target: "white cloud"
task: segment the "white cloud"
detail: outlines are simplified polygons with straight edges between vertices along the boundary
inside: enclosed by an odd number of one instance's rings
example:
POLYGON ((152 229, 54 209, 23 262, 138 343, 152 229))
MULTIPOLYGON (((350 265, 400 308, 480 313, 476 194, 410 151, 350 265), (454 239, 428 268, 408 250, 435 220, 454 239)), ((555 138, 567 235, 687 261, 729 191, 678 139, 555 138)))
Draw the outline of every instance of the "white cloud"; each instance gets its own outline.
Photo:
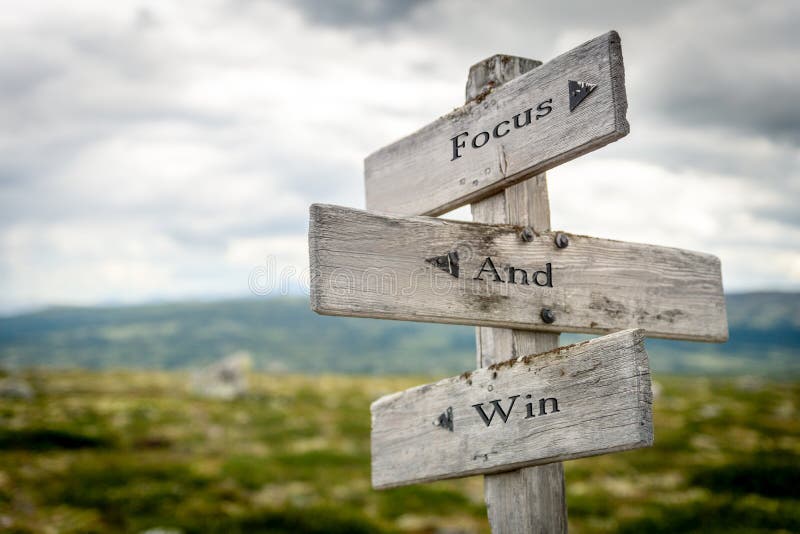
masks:
POLYGON ((800 281, 791 267, 800 247, 800 228, 755 215, 754 211, 767 211, 781 200, 773 191, 734 177, 698 171, 671 171, 654 165, 589 156, 572 162, 550 172, 548 181, 553 227, 575 233, 703 251, 718 255, 722 261, 726 289, 737 290, 796 287, 800 281), (775 259, 771 261, 756 260, 755 257, 775 259))
POLYGON ((539 2, 425 2, 403 9, 312 12, 314 2, 101 2, 85 0, 78 2, 26 2, 0 13, 0 97, 0 311, 59 303, 83 303, 246 294, 251 271, 273 256, 278 269, 305 269, 307 206, 316 201, 363 207, 362 158, 461 104, 468 66, 498 51, 547 59, 613 27, 623 35, 632 133, 622 141, 550 172, 553 223, 564 230, 709 251, 722 256, 727 288, 800 287, 798 274, 800 179, 795 96, 786 90, 798 86, 800 73, 784 67, 800 59, 795 32, 799 12, 792 2, 731 8, 720 0, 653 5, 623 1, 609 7, 576 1, 553 9, 539 2))

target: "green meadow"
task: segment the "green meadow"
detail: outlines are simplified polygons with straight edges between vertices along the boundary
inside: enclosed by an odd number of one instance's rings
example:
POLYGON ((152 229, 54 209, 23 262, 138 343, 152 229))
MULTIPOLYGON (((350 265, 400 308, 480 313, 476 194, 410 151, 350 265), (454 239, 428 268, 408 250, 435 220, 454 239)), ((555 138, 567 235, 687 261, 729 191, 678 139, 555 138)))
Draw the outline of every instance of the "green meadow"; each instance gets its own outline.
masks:
MULTIPOLYGON (((189 374, 177 371, 28 371, 21 374, 36 391, 33 399, 0 399, 0 530, 10 532, 193 532, 357 533, 366 532, 447 533, 488 533, 481 477, 374 492, 369 483, 369 403, 379 396, 430 380, 424 377, 309 376, 251 373, 249 393, 234 401, 200 399, 188 391, 189 374)), ((568 462, 566 468, 570 530, 575 533, 642 533, 681 532, 725 533, 800 532, 800 383, 754 378, 707 378, 655 375, 655 447, 568 462)))

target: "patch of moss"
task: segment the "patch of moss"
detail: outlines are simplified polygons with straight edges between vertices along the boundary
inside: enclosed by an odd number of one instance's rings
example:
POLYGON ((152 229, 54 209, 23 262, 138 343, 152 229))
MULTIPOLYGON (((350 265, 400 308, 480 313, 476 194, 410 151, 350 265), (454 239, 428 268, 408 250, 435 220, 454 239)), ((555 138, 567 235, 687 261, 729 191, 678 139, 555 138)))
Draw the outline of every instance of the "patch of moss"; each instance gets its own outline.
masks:
POLYGON ((340 508, 326 507, 315 507, 302 509, 294 508, 268 510, 236 517, 206 517, 199 521, 185 523, 178 527, 188 534, 198 533, 253 534, 261 533, 280 534, 378 534, 389 532, 361 513, 340 508))
POLYGON ((28 428, 17 430, 0 430, 0 450, 34 451, 39 452, 58 450, 69 450, 86 449, 109 448, 113 446, 112 440, 107 437, 101 437, 78 433, 73 431, 49 428, 28 428))
POLYGON ((691 478, 691 484, 705 487, 715 492, 723 492, 739 495, 756 494, 768 497, 800 499, 800 457, 792 454, 776 452, 769 454, 763 454, 737 462, 701 469, 696 472, 691 478))
POLYGON ((663 507, 643 518, 623 523, 617 531, 621 534, 670 534, 679 532, 683 533, 712 534, 751 534, 773 532, 800 532, 800 509, 796 502, 786 501, 767 505, 747 499, 723 498, 705 502, 700 502, 682 506, 669 506, 663 507))
POLYGON ((471 507, 471 503, 464 494, 450 489, 438 487, 437 485, 413 485, 380 492, 379 503, 379 509, 382 516, 393 518, 406 514, 422 513, 434 515, 450 515, 462 513, 471 507))

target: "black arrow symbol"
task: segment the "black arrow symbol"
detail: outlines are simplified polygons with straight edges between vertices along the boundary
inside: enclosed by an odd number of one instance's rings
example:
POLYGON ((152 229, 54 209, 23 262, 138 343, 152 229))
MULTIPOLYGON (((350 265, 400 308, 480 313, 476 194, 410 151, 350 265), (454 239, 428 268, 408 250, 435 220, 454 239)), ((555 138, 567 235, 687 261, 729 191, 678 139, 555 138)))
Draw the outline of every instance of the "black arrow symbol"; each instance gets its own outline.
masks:
POLYGON ((586 82, 580 82, 569 80, 568 82, 570 113, 597 87, 597 84, 590 84, 586 82))
POLYGON ((454 431, 453 416, 453 412, 452 407, 448 407, 447 410, 438 416, 437 420, 434 421, 434 425, 448 430, 452 433, 454 431))
POLYGON ((428 258, 425 261, 446 272, 454 277, 459 278, 459 260, 457 251, 451 251, 445 255, 428 258))

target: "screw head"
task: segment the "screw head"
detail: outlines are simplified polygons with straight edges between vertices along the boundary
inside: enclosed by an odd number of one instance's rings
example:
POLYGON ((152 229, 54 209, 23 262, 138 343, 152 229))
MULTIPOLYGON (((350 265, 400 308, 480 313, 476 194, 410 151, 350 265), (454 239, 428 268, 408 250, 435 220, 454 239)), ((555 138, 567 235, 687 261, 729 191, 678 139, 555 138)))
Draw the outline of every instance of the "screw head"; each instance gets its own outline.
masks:
POLYGON ((559 232, 556 235, 554 240, 557 247, 560 248, 566 248, 569 244, 569 239, 567 235, 563 233, 559 232))
POLYGON ((540 315, 543 321, 547 324, 552 324, 555 320, 555 315, 551 309, 547 308, 543 308, 541 311, 540 315))
POLYGON ((520 235, 521 239, 526 242, 530 242, 534 239, 535 235, 534 231, 531 227, 527 226, 522 231, 520 235))

